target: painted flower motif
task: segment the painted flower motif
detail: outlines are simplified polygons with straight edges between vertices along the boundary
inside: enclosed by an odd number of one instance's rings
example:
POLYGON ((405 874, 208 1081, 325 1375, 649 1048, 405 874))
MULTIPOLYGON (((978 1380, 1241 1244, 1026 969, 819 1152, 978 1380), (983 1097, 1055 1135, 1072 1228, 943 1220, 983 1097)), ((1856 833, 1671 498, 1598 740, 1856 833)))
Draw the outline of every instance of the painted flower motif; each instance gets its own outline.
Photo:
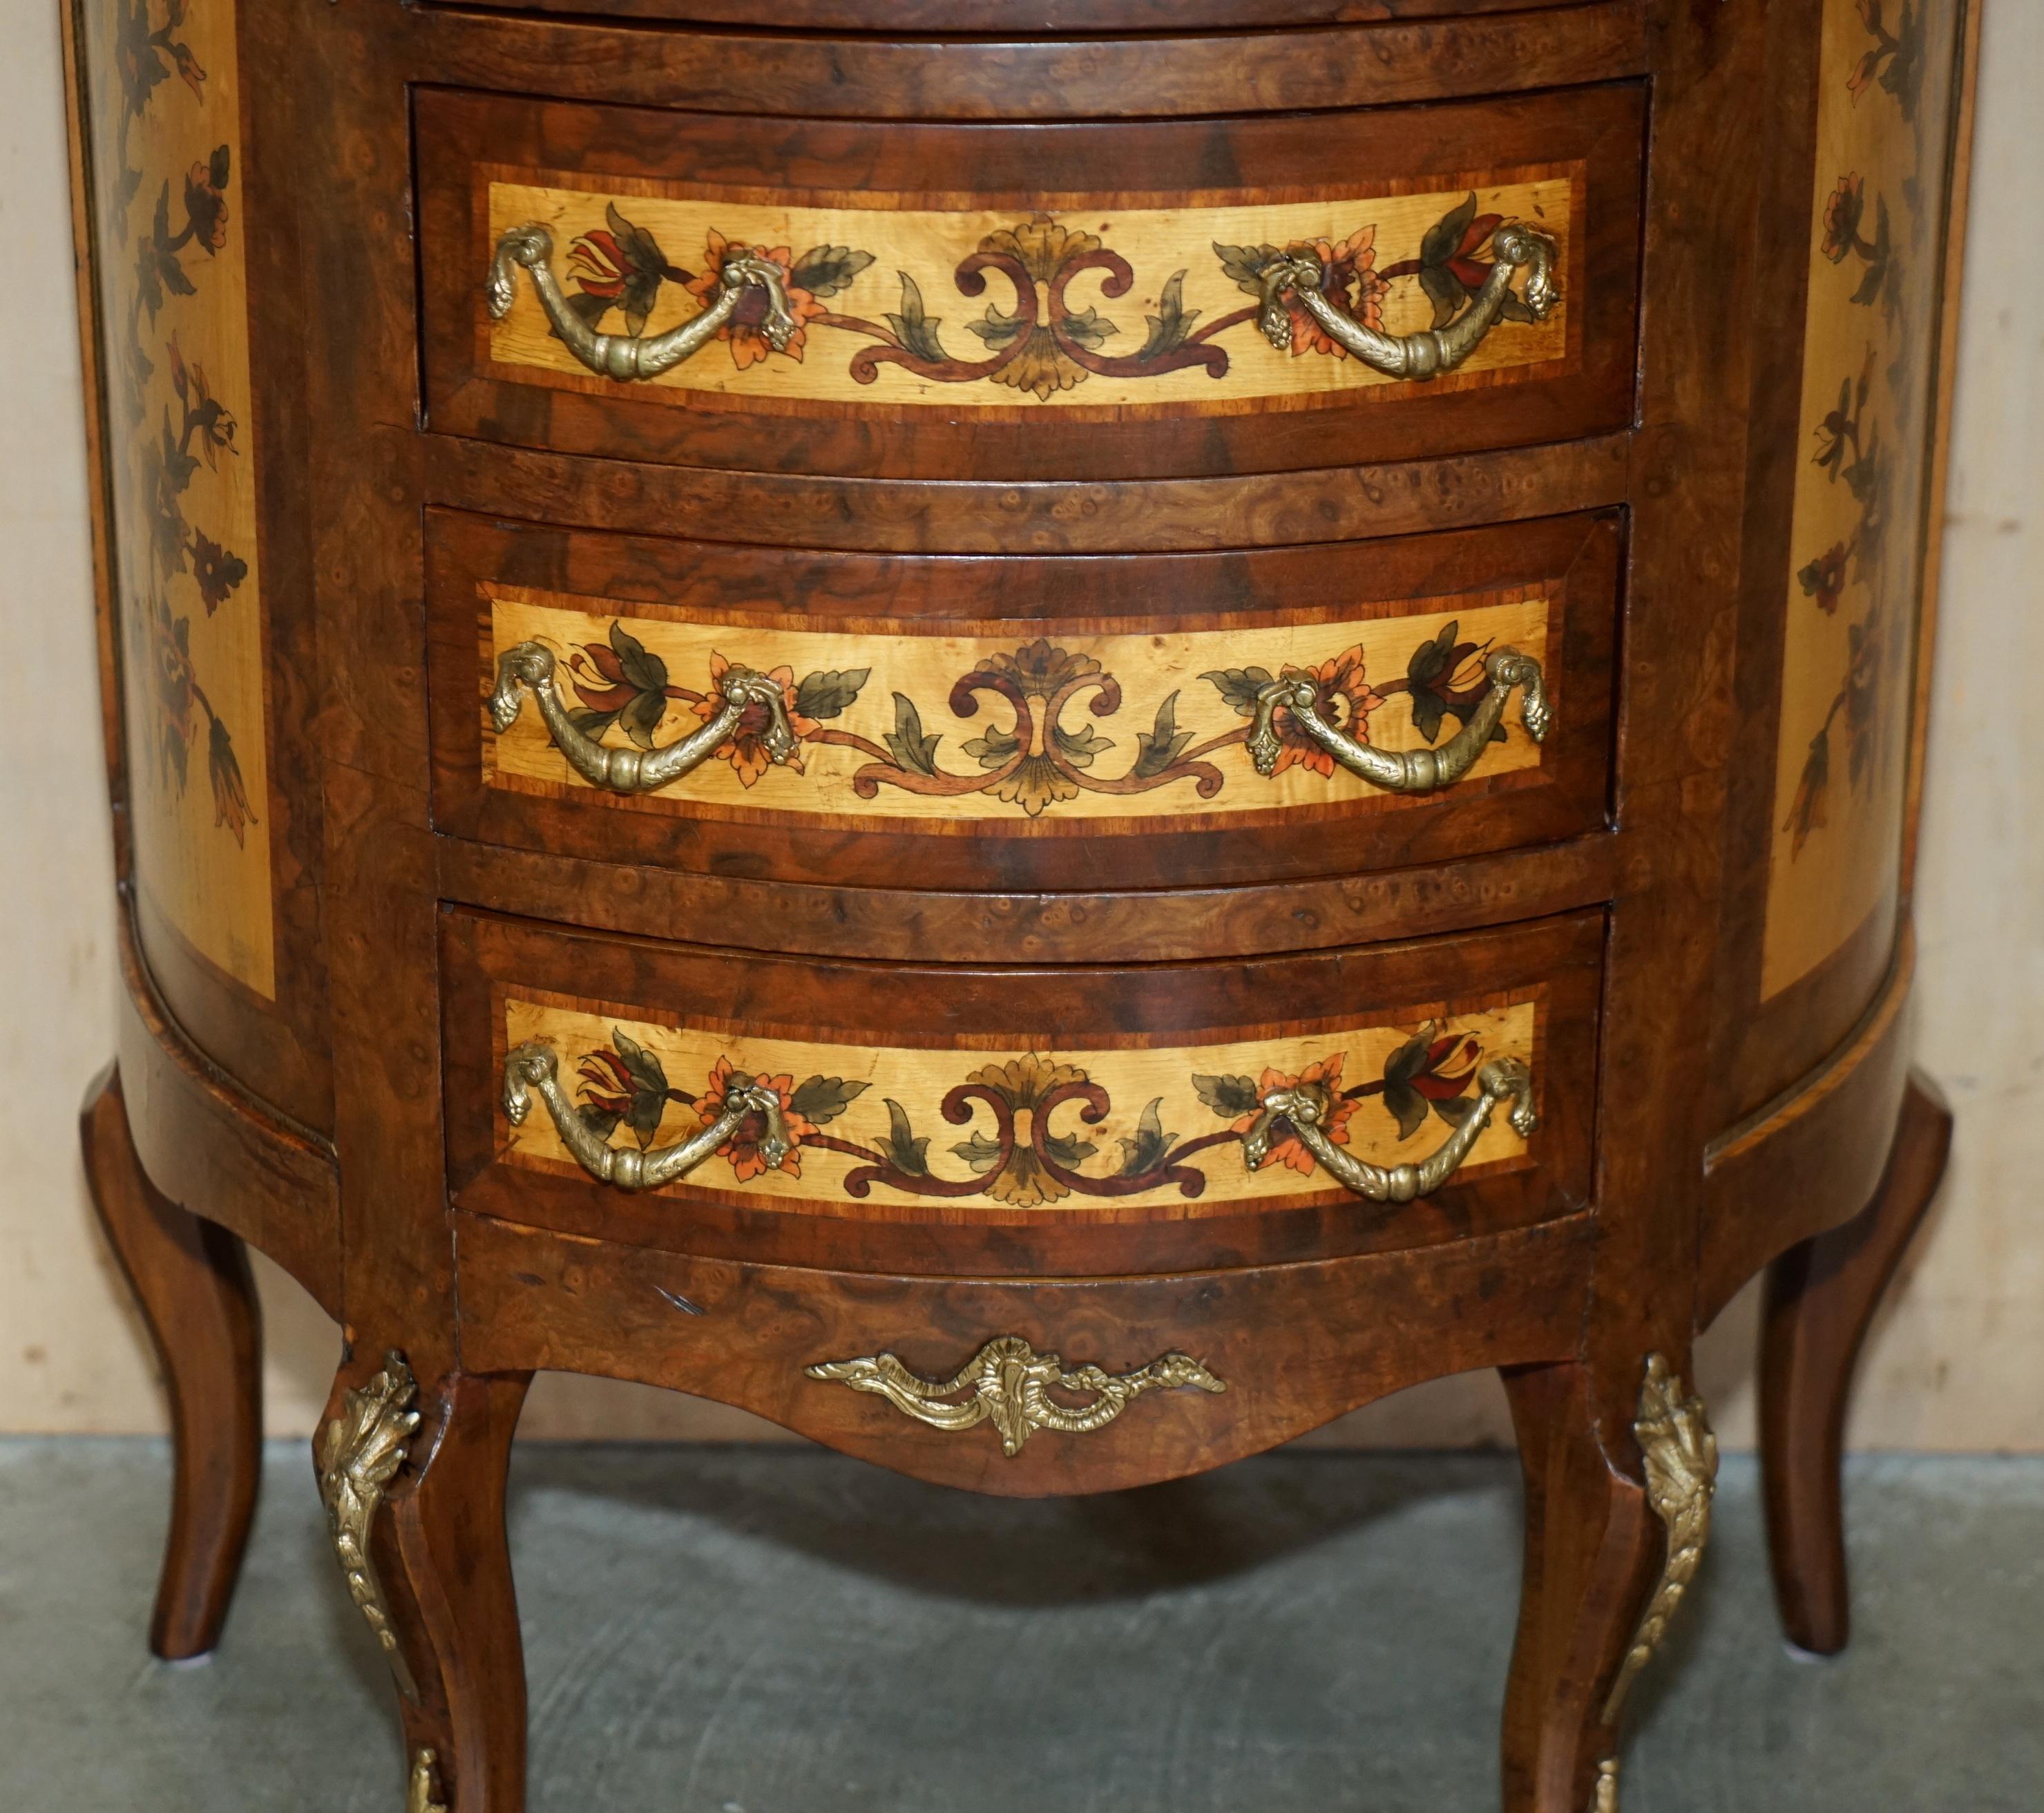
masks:
MULTIPOLYGON (((1316 667, 1285 667, 1280 677, 1309 680, 1316 687, 1316 712, 1324 720, 1361 742, 1369 742, 1368 718, 1385 701, 1366 680, 1364 650, 1357 644, 1316 667)), ((1273 721, 1281 747, 1272 772, 1274 776, 1297 764, 1330 779, 1335 772, 1335 758, 1311 739, 1291 712, 1281 710, 1273 721)))
MULTIPOLYGON (((772 718, 765 703, 747 702, 731 737, 715 753, 718 758, 730 761, 742 785, 749 790, 774 764, 764 738, 772 718)), ((820 729, 818 723, 797 710, 798 693, 792 668, 784 664, 768 671, 766 677, 781 687, 789 724, 798 742, 820 729)), ((707 720, 724 708, 721 681, 732 664, 720 652, 713 652, 710 662, 711 685, 708 696, 692 705, 696 715, 707 720)), ((782 764, 799 773, 803 770, 799 752, 782 764)))
POLYGON ((225 406, 210 394, 203 368, 195 362, 187 366, 174 332, 168 343, 171 379, 176 394, 184 406, 186 420, 181 443, 187 448, 195 436, 208 467, 217 469, 218 452, 235 452, 236 419, 225 406))
POLYGON ((137 452, 142 495, 151 502, 150 541, 159 571, 166 579, 184 570, 190 532, 183 514, 182 496, 199 461, 183 451, 165 410, 160 440, 143 439, 137 452))
POLYGON ((211 616, 248 575, 247 562, 212 540, 202 530, 193 529, 189 551, 193 572, 208 615, 211 616))
POLYGON ((709 1087, 695 1106, 704 1125, 709 1126, 724 1113, 726 1098, 734 1087, 757 1087, 774 1094, 780 1103, 790 1144, 777 1165, 771 1165, 759 1144, 765 1132, 764 1118, 755 1111, 747 1114, 733 1135, 717 1150, 730 1162, 737 1180, 746 1181, 775 1168, 792 1176, 801 1175, 800 1140, 818 1131, 816 1125, 793 1107, 797 1090, 792 1073, 769 1076, 736 1071, 726 1056, 720 1056, 709 1076, 709 1087))
POLYGON ((224 144, 215 149, 208 161, 193 164, 187 172, 185 186, 185 202, 188 219, 187 233, 210 253, 217 253, 225 244, 229 211, 225 191, 229 179, 231 148, 224 144))
MULTIPOLYGON (((1343 1095, 1340 1085, 1344 1053, 1337 1052, 1292 1076, 1266 1068, 1256 1084, 1258 1099, 1274 1091, 1318 1084, 1324 1089, 1330 1105, 1321 1129, 1331 1141, 1341 1145, 1347 1143, 1347 1126, 1358 1104, 1343 1095)), ((1283 1132, 1273 1137, 1260 1168, 1278 1162, 1310 1177, 1316 1170, 1317 1161, 1297 1137, 1288 1122, 1280 1122, 1283 1132)), ((1253 1111, 1232 1122, 1235 1132, 1246 1134, 1257 1120, 1257 1112, 1253 1111)))
MULTIPOLYGON (((771 261, 791 275, 784 281, 789 307, 797 324, 782 352, 799 362, 804 356, 807 322, 828 312, 812 292, 793 281, 794 259, 790 248, 736 244, 713 228, 707 233, 705 271, 687 280, 684 287, 706 308, 714 299, 720 286, 722 268, 728 256, 747 255, 771 261)), ((766 360, 774 351, 763 330, 770 300, 763 288, 752 283, 741 291, 735 314, 718 332, 718 338, 728 341, 735 366, 740 371, 766 360)))
POLYGON ((1095 1143, 1077 1134, 1056 1135, 1042 1119, 1047 1102, 1059 1090, 1088 1081, 1085 1070, 1034 1053, 1004 1064, 988 1065, 970 1073, 966 1081, 990 1091, 1005 1103, 1012 1117, 1013 1144, 1006 1164, 1001 1164, 1000 1142, 980 1134, 953 1147, 953 1153, 987 1180, 984 1193, 1009 1206, 1025 1208, 1039 1207, 1070 1195, 1070 1189, 1044 1166, 1045 1156, 1066 1171, 1074 1171, 1098 1149, 1095 1143))
POLYGON ((620 1120, 631 1112, 636 1091, 634 1080, 623 1058, 616 1051, 598 1049, 586 1053, 578 1063, 578 1095, 595 1113, 620 1120))
MULTIPOLYGON (((1423 239, 1420 256, 1389 266, 1381 273, 1385 282, 1408 275, 1416 276, 1433 307, 1432 328, 1445 328, 1489 279, 1495 264, 1479 256, 1506 217, 1500 213, 1477 213, 1477 195, 1472 191, 1464 201, 1430 229, 1423 239)), ((1530 324, 1535 319, 1530 307, 1518 294, 1508 292, 1500 310, 1503 319, 1530 324)))
POLYGON ((207 753, 209 774, 215 809, 215 825, 229 829, 238 845, 244 844, 244 827, 254 820, 242 774, 225 726, 217 715, 211 718, 207 753))
POLYGON ((1857 173, 1849 173, 1839 178, 1837 187, 1827 200, 1823 209, 1822 250, 1824 256, 1835 264, 1842 262, 1856 244, 1865 206, 1862 178, 1857 173))
POLYGON ((1383 1106, 1397 1122, 1400 1140, 1410 1139, 1422 1129, 1430 1111, 1451 1125, 1458 1124, 1474 1107, 1471 1091, 1482 1060, 1483 1048, 1480 1037, 1465 1031, 1444 1031, 1440 1020, 1428 1020, 1385 1061, 1382 1087, 1383 1106))
MULTIPOLYGON (((1363 325, 1381 329, 1381 302, 1389 285, 1375 269, 1374 225, 1365 226, 1339 243, 1323 238, 1287 247, 1289 254, 1314 256, 1322 268, 1321 293, 1363 325)), ((1291 354, 1296 357, 1311 352, 1347 358, 1347 351, 1327 335, 1295 296, 1287 296, 1285 304, 1292 321, 1291 354)))
POLYGON ((1800 569, 1797 576, 1805 595, 1812 599, 1826 614, 1835 614, 1846 585, 1850 552, 1847 544, 1841 541, 1800 569))
POLYGON ((664 282, 689 283, 694 275, 671 264, 650 231, 631 221, 613 203, 606 208, 607 229, 594 229, 574 239, 570 245, 567 264, 581 292, 569 303, 594 329, 613 306, 623 310, 627 331, 635 337, 644 331, 664 282))

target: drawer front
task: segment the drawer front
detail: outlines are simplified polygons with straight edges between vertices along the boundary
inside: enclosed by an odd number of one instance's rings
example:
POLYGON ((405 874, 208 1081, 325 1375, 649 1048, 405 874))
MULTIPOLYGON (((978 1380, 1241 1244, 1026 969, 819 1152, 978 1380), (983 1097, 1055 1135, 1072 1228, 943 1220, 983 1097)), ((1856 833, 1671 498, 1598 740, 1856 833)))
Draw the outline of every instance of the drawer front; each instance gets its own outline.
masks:
POLYGON ((1132 1272, 1413 1245, 1528 1224, 1581 1209, 1587 1198, 1601 917, 1590 913, 1500 932, 1281 960, 1061 972, 799 962, 572 933, 455 911, 445 922, 448 1119, 454 1191, 463 1207, 504 1219, 682 1250, 869 1270, 1012 1273, 1132 1272))
POLYGON ((1623 428, 1632 402, 1643 90, 1620 83, 1488 102, 1212 121, 1020 126, 866 123, 690 114, 427 91, 417 110, 428 400, 432 426, 461 434, 634 460, 837 475, 1089 479, 1289 469, 1515 445, 1623 428))
POLYGON ((436 511, 429 523, 437 822, 460 836, 586 857, 824 883, 964 888, 1192 885, 1322 875, 1457 856, 1586 833, 1604 822, 1619 527, 1615 516, 1583 517, 1427 538, 1226 555, 1043 559, 874 557, 578 534, 436 511), (756 695, 728 708, 723 689, 743 669, 764 677, 756 695), (732 725, 722 741, 701 740, 720 711, 732 725))

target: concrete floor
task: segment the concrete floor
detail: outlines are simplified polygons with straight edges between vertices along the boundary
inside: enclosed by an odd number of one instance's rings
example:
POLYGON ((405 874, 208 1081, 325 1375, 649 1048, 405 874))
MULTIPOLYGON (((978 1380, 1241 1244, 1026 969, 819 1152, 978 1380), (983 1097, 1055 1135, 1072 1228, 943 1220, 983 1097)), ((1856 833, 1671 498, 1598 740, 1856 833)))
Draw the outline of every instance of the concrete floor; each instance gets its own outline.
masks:
MULTIPOLYGON (((1009 1504, 921 1486, 812 1449, 551 1448, 519 1450, 512 1518, 532 1691, 532 1813, 1486 1813, 1496 1805, 1495 1732, 1517 1588, 1516 1468, 1508 1458, 1282 1454, 1187 1484, 1090 1500, 1009 1504)), ((2034 1813, 2044 1807, 2044 1461, 1888 1459, 1857 1462, 1850 1479, 1859 1634, 1842 1661, 1812 1666, 1785 1654, 1768 1598, 1751 1463, 1727 1461, 1713 1556, 1670 1649, 1636 1692, 1625 1793, 1628 1813, 2034 1813)), ((382 1668, 332 1566, 303 1449, 278 1445, 236 1615, 216 1659, 179 1669, 150 1660, 142 1640, 163 1528, 167 1455, 153 1441, 0 1441, 0 1808, 9 1813, 398 1813, 402 1776, 382 1668)))

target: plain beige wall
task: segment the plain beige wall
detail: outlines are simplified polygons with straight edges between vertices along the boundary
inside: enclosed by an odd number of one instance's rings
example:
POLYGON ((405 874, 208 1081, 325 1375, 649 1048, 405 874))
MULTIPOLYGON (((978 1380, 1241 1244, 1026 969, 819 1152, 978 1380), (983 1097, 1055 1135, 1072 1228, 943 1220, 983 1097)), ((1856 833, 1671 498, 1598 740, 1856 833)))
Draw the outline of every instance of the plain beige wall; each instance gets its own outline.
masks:
MULTIPOLYGON (((1931 1242, 1919 1248, 1876 1333, 1853 1416, 1851 1440, 1866 1447, 2044 1449, 2044 1235, 2036 1214, 2044 1157, 2044 729, 2031 695, 2044 663, 2044 599, 2035 515, 2044 478, 2036 425, 2044 413, 2044 332, 2027 299, 2044 291, 2044 213, 2033 77, 2044 65, 2044 9, 2031 0, 1989 0, 1980 107, 1975 235, 1968 275, 1928 800, 1919 887, 1919 1053, 1958 1107, 1958 1144, 1931 1242)), ((13 681, 0 724, 0 1430, 112 1432, 159 1430, 163 1415, 146 1345, 88 1216, 73 1131, 79 1099, 110 1052, 115 975, 104 782, 101 769, 55 0, 21 0, 0 74, 0 231, 17 275, 0 294, 0 572, 13 681)), ((543 1380, 525 1418, 529 1434, 747 1434, 766 1429, 741 1414, 645 1390, 559 1377, 543 1380)), ((264 1264, 270 1427, 280 1434, 309 1430, 337 1355, 335 1332, 293 1284, 264 1264)), ((1507 1431, 1495 1380, 1481 1375, 1410 1392, 1337 1426, 1324 1438, 1403 1445, 1503 1440, 1507 1431)), ((1750 1441, 1754 1307, 1749 1293, 1708 1337, 1697 1366, 1728 1443, 1750 1441)))

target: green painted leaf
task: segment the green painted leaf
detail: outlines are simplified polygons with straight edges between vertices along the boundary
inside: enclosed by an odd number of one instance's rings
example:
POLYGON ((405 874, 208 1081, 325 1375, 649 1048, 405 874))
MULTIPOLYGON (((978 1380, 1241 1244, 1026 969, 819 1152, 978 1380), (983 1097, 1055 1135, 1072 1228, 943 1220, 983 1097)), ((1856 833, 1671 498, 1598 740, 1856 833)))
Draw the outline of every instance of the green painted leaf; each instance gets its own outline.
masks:
POLYGON ((794 709, 797 714, 816 721, 827 721, 840 716, 856 699, 870 676, 870 668, 848 670, 817 670, 805 676, 797 686, 794 709))
POLYGON ((793 1111, 819 1127, 836 1118, 844 1112, 851 1103, 870 1087, 869 1083, 817 1074, 805 1080, 797 1086, 786 1106, 793 1111))
POLYGON ((1041 1149, 1058 1164, 1067 1170, 1074 1169, 1097 1151, 1097 1145, 1076 1135, 1065 1136, 1044 1133, 1041 1138, 1041 1149))
POLYGON ((874 262, 874 254, 847 247, 824 244, 809 248, 795 264, 789 276, 792 284, 819 298, 831 296, 846 288, 856 277, 874 262))
POLYGON ((1186 271, 1182 268, 1169 278, 1159 295, 1158 313, 1146 317, 1150 333, 1137 356, 1146 359, 1157 357, 1182 346, 1202 311, 1185 310, 1181 290, 1186 271))
POLYGON ((955 1144, 950 1149, 976 1174, 983 1176, 994 1168, 1001 1159, 1001 1148, 999 1141, 985 1134, 975 1134, 968 1140, 955 1144))
POLYGON ((929 362, 943 362, 947 359, 936 333, 942 318, 928 316, 920 290, 912 276, 905 271, 898 273, 903 283, 900 314, 888 314, 884 317, 900 345, 912 354, 929 362))
POLYGON ((1139 1176, 1159 1168, 1176 1144, 1178 1135, 1164 1131, 1161 1121, 1161 1097, 1153 1099, 1143 1111, 1134 1134, 1119 1137, 1124 1156, 1119 1175, 1127 1178, 1139 1176))
POLYGON ((618 717, 619 724, 633 744, 644 750, 653 748, 653 734, 666 714, 667 702, 663 693, 656 690, 640 692, 623 708, 618 717))
POLYGON ((1245 1076, 1194 1075, 1192 1080, 1197 1094, 1220 1118, 1233 1118, 1255 1112, 1261 1105, 1260 1092, 1254 1080, 1245 1076))
POLYGON ((884 740, 898 766, 907 771, 928 776, 936 776, 936 754, 941 738, 936 735, 925 735, 917 708, 905 695, 897 692, 892 695, 896 709, 895 731, 885 734, 884 740))
POLYGON ((1273 676, 1260 666, 1245 668, 1207 671, 1198 676, 1214 685, 1228 706, 1246 718, 1254 716, 1257 691, 1271 683, 1273 676))
POLYGON ((1425 1123, 1428 1107, 1424 1099, 1408 1082, 1388 1085, 1381 1098, 1385 1107, 1397 1120, 1400 1139, 1410 1138, 1425 1123))
POLYGON ((909 1176, 924 1176, 929 1175, 927 1156, 928 1137, 914 1135, 906 1111, 894 1099, 884 1098, 889 1117, 889 1134, 876 1138, 875 1143, 886 1162, 896 1170, 909 1176))
POLYGON ((1256 245, 1228 245, 1213 241, 1213 248, 1226 275, 1243 290, 1260 298, 1262 293, 1261 273, 1264 267, 1281 256, 1278 248, 1268 244, 1256 245))
POLYGON ((668 672, 664 660, 647 651, 639 640, 624 629, 622 619, 613 622, 608 639, 611 647, 618 657, 625 680, 642 691, 662 691, 667 683, 668 672))
POLYGON ((1137 756, 1132 772, 1137 778, 1151 779, 1169 770, 1192 739, 1192 732, 1178 732, 1175 724, 1175 706, 1179 695, 1176 690, 1159 705, 1152 730, 1136 735, 1137 756))
POLYGON ((990 348, 997 348, 1006 346, 1032 325, 1028 317, 1019 313, 1011 315, 1003 312, 989 302, 982 318, 965 322, 966 330, 978 337, 990 348))
POLYGON ((1464 201, 1430 229, 1423 239, 1420 256, 1424 266, 1441 266, 1454 256, 1463 236, 1476 214, 1478 198, 1473 191, 1464 201))

